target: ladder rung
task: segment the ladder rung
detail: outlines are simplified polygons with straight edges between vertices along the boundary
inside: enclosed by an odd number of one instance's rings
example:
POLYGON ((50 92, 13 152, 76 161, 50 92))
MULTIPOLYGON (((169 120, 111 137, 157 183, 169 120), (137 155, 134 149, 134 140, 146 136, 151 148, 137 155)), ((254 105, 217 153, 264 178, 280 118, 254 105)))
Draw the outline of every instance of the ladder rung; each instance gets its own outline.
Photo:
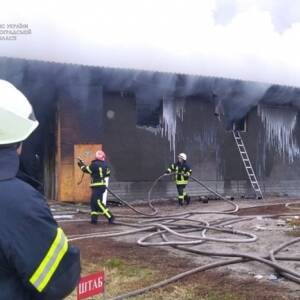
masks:
POLYGON ((240 135, 239 131, 232 130, 235 141, 241 156, 244 166, 253 189, 255 192, 257 197, 258 196, 263 197, 260 187, 255 174, 245 146, 242 138, 240 135))

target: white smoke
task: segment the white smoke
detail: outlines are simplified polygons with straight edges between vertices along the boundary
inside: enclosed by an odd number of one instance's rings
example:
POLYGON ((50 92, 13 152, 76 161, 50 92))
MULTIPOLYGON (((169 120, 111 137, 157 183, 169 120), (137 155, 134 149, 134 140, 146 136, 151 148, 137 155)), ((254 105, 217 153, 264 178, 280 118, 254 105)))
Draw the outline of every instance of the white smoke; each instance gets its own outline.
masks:
POLYGON ((32 0, 23 1, 11 0, 1 2, 0 24, 15 23, 27 23, 32 31, 30 35, 18 35, 16 41, 0 40, 0 56, 15 57, 69 63, 173 72, 232 78, 290 85, 300 87, 300 61, 298 57, 300 50, 300 1, 286 0, 208 0, 204 1, 194 0, 91 0, 87 1, 51 0, 40 1, 32 0))

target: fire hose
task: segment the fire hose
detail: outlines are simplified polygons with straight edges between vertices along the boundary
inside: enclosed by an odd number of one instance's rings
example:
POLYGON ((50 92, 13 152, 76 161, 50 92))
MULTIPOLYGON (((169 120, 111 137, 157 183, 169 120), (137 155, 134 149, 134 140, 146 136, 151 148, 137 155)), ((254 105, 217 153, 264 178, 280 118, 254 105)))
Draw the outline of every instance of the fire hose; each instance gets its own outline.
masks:
MULTIPOLYGON (((300 261, 300 257, 282 256, 275 256, 283 249, 300 241, 300 238, 293 239, 269 251, 269 253, 263 256, 252 255, 247 253, 233 253, 209 251, 205 251, 188 247, 188 246, 199 245, 208 241, 228 243, 250 243, 257 240, 257 236, 251 233, 224 228, 224 226, 253 219, 254 217, 235 217, 228 219, 221 219, 211 222, 188 219, 193 216, 204 214, 218 214, 227 216, 238 211, 238 205, 231 201, 226 199, 208 187, 196 178, 192 177, 193 180, 217 196, 222 200, 230 204, 234 208, 223 211, 198 211, 196 210, 164 215, 158 215, 158 209, 154 207, 151 198, 152 191, 158 182, 165 175, 161 175, 152 184, 148 192, 148 205, 152 209, 153 213, 146 213, 137 209, 132 205, 122 199, 108 188, 108 190, 115 198, 141 216, 139 221, 135 223, 121 222, 115 222, 115 224, 135 228, 124 231, 108 233, 92 233, 80 235, 74 235, 69 237, 69 241, 74 241, 84 239, 110 237, 115 237, 145 232, 150 233, 138 239, 137 243, 141 246, 170 246, 180 250, 200 255, 226 257, 230 257, 233 259, 209 263, 203 266, 197 267, 144 288, 134 291, 112 298, 113 300, 129 298, 169 284, 194 273, 222 266, 252 261, 256 261, 274 268, 279 275, 300 284, 300 274, 289 268, 283 266, 278 263, 278 260, 289 261, 300 261), (221 232, 234 235, 243 236, 247 238, 236 238, 232 239, 224 238, 214 238, 206 235, 212 231, 221 232), (178 239, 169 239, 170 235, 178 239), (163 241, 156 241, 159 237, 163 241)), ((128 219, 135 219, 137 216, 126 216, 120 215, 117 217, 128 219)))

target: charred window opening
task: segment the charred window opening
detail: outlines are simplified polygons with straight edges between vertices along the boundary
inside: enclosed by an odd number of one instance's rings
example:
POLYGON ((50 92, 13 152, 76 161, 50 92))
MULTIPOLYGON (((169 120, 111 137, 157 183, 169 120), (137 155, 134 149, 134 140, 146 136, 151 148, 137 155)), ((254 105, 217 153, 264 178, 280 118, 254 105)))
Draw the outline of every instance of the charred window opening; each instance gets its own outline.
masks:
POLYGON ((136 105, 136 114, 137 126, 142 126, 153 127, 155 128, 159 126, 163 110, 163 104, 162 100, 145 101, 144 99, 138 99, 136 105))
POLYGON ((133 98, 135 97, 134 92, 133 92, 129 90, 122 90, 124 91, 120 91, 120 94, 122 98, 133 98))
POLYGON ((238 120, 234 122, 233 122, 232 126, 232 130, 236 131, 245 132, 247 131, 247 125, 246 118, 244 118, 239 120, 238 120))

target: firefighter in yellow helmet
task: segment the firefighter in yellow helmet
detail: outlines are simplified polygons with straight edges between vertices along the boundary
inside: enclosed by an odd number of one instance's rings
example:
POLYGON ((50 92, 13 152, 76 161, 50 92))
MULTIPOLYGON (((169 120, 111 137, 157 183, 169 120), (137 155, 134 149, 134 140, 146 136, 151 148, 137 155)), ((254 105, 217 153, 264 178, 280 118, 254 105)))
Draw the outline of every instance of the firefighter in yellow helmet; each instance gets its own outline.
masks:
POLYGON ((52 215, 45 198, 36 190, 25 182, 15 177, 19 167, 19 155, 21 151, 21 144, 37 127, 39 123, 35 118, 31 105, 22 93, 7 81, 0 80, 0 189, 1 193, 0 212, 0 299, 34 300, 63 299, 76 287, 80 277, 80 259, 79 250, 69 244, 63 231, 57 224, 52 215))
POLYGON ((192 173, 192 169, 190 167, 187 163, 187 155, 184 153, 179 153, 177 162, 171 164, 168 168, 165 173, 166 174, 174 173, 175 175, 175 180, 178 193, 178 202, 180 206, 183 206, 183 204, 189 205, 190 203, 190 198, 186 192, 185 191, 186 186, 188 183, 189 177, 190 177, 192 173))

